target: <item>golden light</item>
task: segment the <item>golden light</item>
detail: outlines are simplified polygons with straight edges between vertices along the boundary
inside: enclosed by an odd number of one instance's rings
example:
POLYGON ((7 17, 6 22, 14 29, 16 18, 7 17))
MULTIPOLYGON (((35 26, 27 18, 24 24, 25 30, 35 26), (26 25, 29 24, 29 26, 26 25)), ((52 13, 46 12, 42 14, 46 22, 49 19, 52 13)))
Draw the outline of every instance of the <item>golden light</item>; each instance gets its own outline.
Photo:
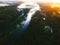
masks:
POLYGON ((51 3, 51 7, 54 8, 59 9, 60 7, 60 0, 52 0, 50 1, 51 3))
POLYGON ((57 7, 55 8, 60 8, 60 4, 52 4, 51 7, 53 8, 57 7))
POLYGON ((60 3, 60 0, 50 0, 50 2, 55 3, 60 3))
POLYGON ((41 2, 47 3, 51 3, 52 8, 56 7, 60 7, 60 0, 19 0, 17 1, 29 2, 38 2, 43 3, 41 2))

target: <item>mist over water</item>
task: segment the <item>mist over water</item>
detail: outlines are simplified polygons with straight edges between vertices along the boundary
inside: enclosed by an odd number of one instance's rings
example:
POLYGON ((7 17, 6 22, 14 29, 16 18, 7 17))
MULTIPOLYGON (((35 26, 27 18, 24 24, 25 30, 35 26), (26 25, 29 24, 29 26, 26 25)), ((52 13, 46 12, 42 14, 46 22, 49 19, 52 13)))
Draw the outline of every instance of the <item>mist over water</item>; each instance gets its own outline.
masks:
MULTIPOLYGON (((32 6, 30 2, 30 4, 28 3, 25 4, 26 3, 22 4, 22 7, 21 5, 17 6, 20 8, 19 9, 27 9, 25 8, 29 9, 28 8, 30 9, 28 13, 27 12, 27 17, 25 17, 26 19, 24 22, 23 20, 24 24, 22 28, 22 30, 21 28, 19 32, 24 32, 25 29, 26 31, 26 29, 29 25, 33 15, 35 14, 35 12, 39 10, 40 12, 40 8, 38 4, 33 4, 32 6), (23 6, 24 5, 24 8, 23 6), (30 6, 27 6, 28 5, 30 6)), ((19 11, 20 10, 18 10, 18 11, 19 11)), ((23 15, 23 12, 22 13, 23 15)), ((25 14, 24 13, 24 15, 25 15, 25 14)))

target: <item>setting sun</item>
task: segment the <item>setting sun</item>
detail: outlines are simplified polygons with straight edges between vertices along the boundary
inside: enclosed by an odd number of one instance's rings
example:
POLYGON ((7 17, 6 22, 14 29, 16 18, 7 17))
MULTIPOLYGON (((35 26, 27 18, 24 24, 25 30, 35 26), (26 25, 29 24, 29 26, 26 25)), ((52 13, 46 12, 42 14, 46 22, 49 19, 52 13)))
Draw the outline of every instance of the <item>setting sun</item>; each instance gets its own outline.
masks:
POLYGON ((60 8, 60 0, 50 0, 51 4, 51 7, 54 8, 60 8))
POLYGON ((49 0, 53 3, 60 3, 60 0, 49 0))

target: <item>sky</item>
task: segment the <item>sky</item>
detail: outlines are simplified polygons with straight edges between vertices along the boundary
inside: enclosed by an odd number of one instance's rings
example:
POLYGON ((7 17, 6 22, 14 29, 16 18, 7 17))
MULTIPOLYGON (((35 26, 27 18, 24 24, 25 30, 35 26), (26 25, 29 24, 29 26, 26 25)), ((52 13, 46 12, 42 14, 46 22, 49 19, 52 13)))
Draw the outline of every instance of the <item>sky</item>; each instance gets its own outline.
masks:
MULTIPOLYGON (((44 0, 0 0, 1 1, 19 1, 30 2, 38 2, 41 1, 39 2, 44 1, 44 0)), ((46 1, 44 2, 48 1, 50 0, 45 0, 46 1)))
MULTIPOLYGON (((43 0, 0 0, 1 1, 45 1, 43 0)), ((49 0, 47 0, 47 1, 48 1, 49 0)))
POLYGON ((1 1, 18 1, 16 0, 0 0, 1 1))
POLYGON ((29 2, 51 2, 58 3, 56 2, 60 3, 60 0, 0 0, 1 1, 18 1, 29 2))

